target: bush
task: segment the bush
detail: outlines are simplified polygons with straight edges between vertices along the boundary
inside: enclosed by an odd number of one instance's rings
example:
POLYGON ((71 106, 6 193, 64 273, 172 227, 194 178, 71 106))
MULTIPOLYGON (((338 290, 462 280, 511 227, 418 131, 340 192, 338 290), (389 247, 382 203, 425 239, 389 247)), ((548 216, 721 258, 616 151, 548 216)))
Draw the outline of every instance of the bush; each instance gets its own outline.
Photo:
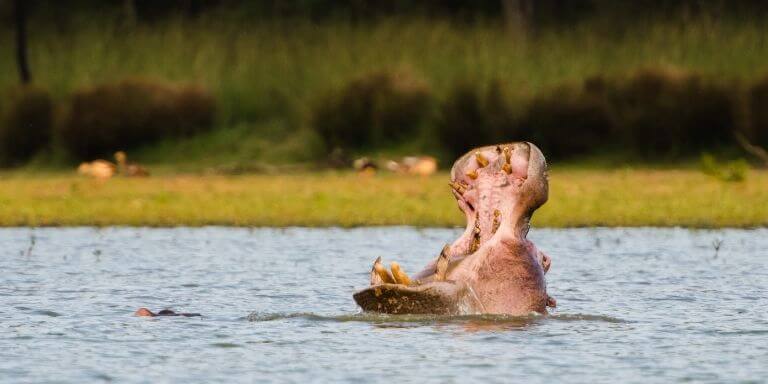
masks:
POLYGON ((426 83, 405 72, 375 72, 356 79, 340 90, 330 94, 314 107, 312 112, 311 123, 323 140, 328 151, 338 148, 355 148, 388 145, 399 142, 414 135, 427 121, 430 115, 433 103, 431 93, 426 83))
POLYGON ((72 97, 65 117, 57 129, 59 138, 69 152, 77 158, 86 159, 107 154, 119 149, 128 149, 167 137, 188 136, 210 128, 213 123, 215 111, 215 102, 210 93, 199 86, 187 85, 176 85, 137 79, 131 79, 112 84, 105 84, 77 91, 72 97))
POLYGON ((501 83, 494 80, 485 93, 470 83, 462 83, 456 86, 440 107, 440 117, 437 123, 437 137, 452 158, 458 157, 469 149, 473 147, 491 144, 501 141, 514 141, 523 139, 523 132, 517 127, 514 111, 501 83))
POLYGON ((748 118, 749 122, 748 135, 749 140, 758 145, 764 147, 768 147, 768 76, 754 83, 748 92, 748 118))
POLYGON ((738 118, 732 90, 727 87, 705 82, 699 76, 668 70, 640 70, 608 96, 618 118, 618 124, 625 132, 629 145, 642 155, 651 156, 664 156, 689 155, 705 149, 731 144, 733 131, 738 127, 738 118))
POLYGON ((625 148, 647 157, 659 156, 668 158, 698 153, 703 150, 727 146, 733 143, 733 132, 740 126, 735 97, 738 91, 732 87, 707 82, 698 76, 670 69, 645 69, 630 75, 625 79, 597 76, 586 79, 581 88, 561 87, 547 95, 536 97, 531 101, 520 123, 525 136, 538 143, 548 155, 554 158, 561 158, 609 149, 625 148))
POLYGON ((0 164, 5 165, 14 165, 27 160, 50 142, 53 109, 53 105, 49 94, 46 90, 32 86, 25 86, 12 89, 5 98, 4 108, 0 109, 0 164))
POLYGON ((616 144, 616 125, 603 94, 590 91, 588 86, 583 90, 561 87, 550 94, 534 98, 530 104, 520 123, 521 127, 527 132, 523 136, 539 145, 545 153, 552 158, 565 158, 571 156, 592 153, 616 144))
POLYGON ((738 159, 733 161, 721 163, 713 156, 707 153, 703 153, 700 158, 700 167, 703 173, 725 182, 741 182, 745 180, 749 170, 749 165, 747 161, 743 159, 738 159))

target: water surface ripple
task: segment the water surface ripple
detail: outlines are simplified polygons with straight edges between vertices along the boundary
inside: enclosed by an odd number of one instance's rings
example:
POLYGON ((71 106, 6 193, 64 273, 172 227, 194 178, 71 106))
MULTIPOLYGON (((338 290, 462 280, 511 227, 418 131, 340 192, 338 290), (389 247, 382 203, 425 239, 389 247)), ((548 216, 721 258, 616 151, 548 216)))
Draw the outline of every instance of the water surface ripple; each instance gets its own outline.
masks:
POLYGON ((358 313, 350 294, 366 284, 369 265, 377 256, 400 261, 407 271, 414 272, 458 234, 460 230, 399 227, 344 229, 249 229, 212 227, 195 229, 104 228, 0 229, 0 377, 3 382, 330 382, 556 382, 759 382, 768 378, 768 230, 586 229, 533 230, 530 237, 554 259, 548 278, 550 292, 560 306, 548 317, 463 316, 455 317, 407 316, 377 316, 358 313), (131 313, 140 306, 204 313, 202 318, 136 318, 131 313))

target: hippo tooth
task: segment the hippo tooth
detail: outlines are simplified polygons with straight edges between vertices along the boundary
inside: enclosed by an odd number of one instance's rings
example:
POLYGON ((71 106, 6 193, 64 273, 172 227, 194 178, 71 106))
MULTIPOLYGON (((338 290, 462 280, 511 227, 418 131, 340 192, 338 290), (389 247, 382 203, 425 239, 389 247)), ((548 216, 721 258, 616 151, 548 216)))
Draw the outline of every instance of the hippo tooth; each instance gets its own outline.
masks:
POLYGON ((511 174, 512 172, 512 168, 510 164, 509 163, 506 163, 502 166, 502 170, 507 174, 511 174))
POLYGON ((376 273, 383 283, 391 283, 391 284, 395 283, 395 279, 393 277, 386 269, 382 264, 378 258, 377 260, 378 262, 374 264, 374 269, 376 273))
POLYGON ((370 276, 370 285, 373 286, 381 284, 385 281, 381 278, 377 270, 376 265, 380 265, 381 263, 381 257, 377 257, 377 259, 375 260, 371 269, 370 276))
POLYGON ((450 250, 450 246, 446 245, 441 252, 436 263, 436 269, 434 277, 434 281, 445 281, 449 264, 449 256, 448 254, 450 250))
POLYGON ((472 170, 474 171, 467 172, 466 175, 468 177, 473 180, 477 179, 478 175, 476 171, 472 170))
POLYGON ((411 285, 411 279, 407 275, 401 268, 398 262, 391 262, 390 266, 394 279, 397 284, 411 285))
POLYGON ((454 182, 449 183, 449 187, 450 186, 458 193, 463 195, 465 191, 466 191, 464 186, 463 185, 459 183, 454 181, 454 182))
POLYGON ((506 146, 503 148, 503 152, 506 160, 506 163, 510 163, 511 161, 511 152, 508 146, 506 146))
POLYGON ((476 152, 475 156, 477 162, 481 168, 485 167, 489 164, 489 160, 483 156, 480 152, 476 152))

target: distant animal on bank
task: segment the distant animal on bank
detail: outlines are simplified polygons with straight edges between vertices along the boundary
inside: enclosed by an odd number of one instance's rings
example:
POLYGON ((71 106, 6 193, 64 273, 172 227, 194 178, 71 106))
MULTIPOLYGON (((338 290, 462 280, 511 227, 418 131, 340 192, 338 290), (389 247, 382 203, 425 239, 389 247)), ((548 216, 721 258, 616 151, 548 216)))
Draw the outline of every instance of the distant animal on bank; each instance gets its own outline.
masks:
POLYGON ((114 154, 114 156, 117 162, 117 171, 119 175, 129 177, 145 177, 149 176, 149 172, 147 169, 136 163, 132 163, 127 161, 127 154, 123 151, 119 151, 114 154))
POLYGON ((95 161, 81 163, 78 167, 77 172, 82 175, 98 179, 108 179, 114 176, 117 169, 116 165, 108 161, 104 160, 93 160, 95 161))
POLYGON ((426 176, 434 174, 438 168, 437 160, 433 157, 429 156, 408 156, 403 158, 399 162, 395 161, 389 161, 387 164, 387 169, 394 172, 410 174, 415 175, 426 176))
POLYGON ((122 151, 118 151, 114 155, 117 164, 101 159, 88 162, 84 162, 79 165, 77 170, 79 174, 98 179, 109 179, 116 175, 128 177, 144 177, 149 176, 149 171, 137 163, 128 163, 126 153, 122 151))
POLYGON ((376 173, 378 167, 370 158, 366 157, 362 157, 357 159, 353 161, 353 168, 359 173, 365 175, 372 175, 376 173))

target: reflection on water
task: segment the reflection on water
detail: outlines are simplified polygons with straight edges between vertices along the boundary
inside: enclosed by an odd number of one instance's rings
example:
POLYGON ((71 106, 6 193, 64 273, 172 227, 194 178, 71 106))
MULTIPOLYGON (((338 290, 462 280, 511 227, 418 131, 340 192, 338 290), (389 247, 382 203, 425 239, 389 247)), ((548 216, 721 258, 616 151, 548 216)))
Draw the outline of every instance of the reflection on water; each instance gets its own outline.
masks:
POLYGON ((514 316, 490 314, 480 315, 447 316, 427 315, 399 315, 368 313, 361 313, 323 316, 311 313, 261 313, 253 312, 246 317, 247 321, 259 322, 301 318, 313 321, 347 322, 354 321, 368 323, 378 328, 408 328, 425 326, 444 327, 459 327, 468 331, 498 331, 522 329, 538 324, 554 321, 579 321, 620 323, 624 320, 602 315, 566 314, 542 315, 533 313, 528 316, 514 316))
POLYGON ((315 381, 391 381, 393 371, 404 382, 512 381, 539 382, 724 382, 768 378, 768 293, 768 230, 596 229, 534 230, 530 237, 554 259, 548 278, 549 291, 559 302, 552 314, 517 317, 490 315, 463 316, 383 315, 358 313, 350 294, 367 284, 367 267, 376 256, 401 261, 406 270, 417 270, 447 242, 458 235, 458 230, 395 228, 352 229, 152 229, 136 228, 0 229, 0 377, 7 381, 123 381, 248 382, 264 380, 296 382, 315 381), (203 313, 203 318, 138 318, 130 315, 139 307, 203 313))

